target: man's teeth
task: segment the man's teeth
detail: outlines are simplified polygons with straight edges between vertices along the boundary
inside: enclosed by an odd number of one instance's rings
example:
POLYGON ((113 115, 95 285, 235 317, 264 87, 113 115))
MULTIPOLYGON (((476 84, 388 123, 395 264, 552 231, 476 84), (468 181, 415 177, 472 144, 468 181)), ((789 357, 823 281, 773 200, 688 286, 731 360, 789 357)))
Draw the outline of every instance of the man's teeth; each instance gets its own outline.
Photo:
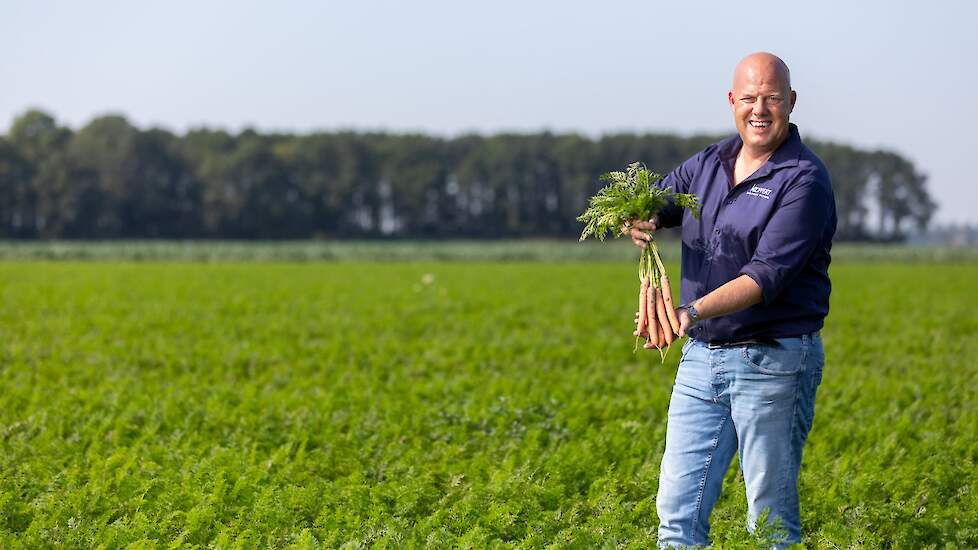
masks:
POLYGON ((769 126, 771 123, 770 121, 749 121, 749 124, 753 127, 761 128, 765 128, 769 126))

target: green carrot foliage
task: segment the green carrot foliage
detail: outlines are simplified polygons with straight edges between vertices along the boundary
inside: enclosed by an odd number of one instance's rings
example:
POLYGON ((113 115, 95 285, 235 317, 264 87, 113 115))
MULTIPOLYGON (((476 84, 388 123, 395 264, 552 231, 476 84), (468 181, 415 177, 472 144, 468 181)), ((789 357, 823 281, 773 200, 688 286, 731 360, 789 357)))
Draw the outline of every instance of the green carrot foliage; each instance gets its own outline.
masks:
MULTIPOLYGON (((668 406, 681 350, 670 351, 663 369, 635 356, 617 339, 629 327, 635 288, 625 282, 633 267, 624 262, 632 246, 593 245, 616 255, 585 261, 562 243, 540 243, 539 261, 500 261, 494 248, 488 261, 375 261, 177 261, 0 261, 0 549, 95 548, 347 548, 656 548, 656 497, 668 406)), ((978 549, 978 453, 978 264, 972 261, 911 260, 890 246, 894 260, 858 261, 853 255, 832 264, 833 306, 822 331, 827 359, 799 480, 804 543, 811 549, 978 549), (906 292, 924 279, 939 292, 906 292)), ((730 468, 710 523, 714 549, 772 548, 746 532, 746 486, 737 464, 730 468)), ((409 247, 429 255, 452 242, 409 247)), ((677 261, 675 242, 659 246, 677 261)), ((253 254, 275 253, 262 243, 253 254)))
POLYGON ((693 194, 674 193, 670 188, 660 188, 655 184, 664 177, 651 171, 642 162, 635 162, 628 165, 625 171, 612 171, 601 175, 599 179, 610 183, 591 198, 587 210, 576 219, 586 224, 579 239, 583 240, 592 235, 603 241, 609 232, 618 237, 624 234, 625 225, 632 220, 648 220, 669 204, 689 209, 695 218, 699 217, 699 199, 693 194))

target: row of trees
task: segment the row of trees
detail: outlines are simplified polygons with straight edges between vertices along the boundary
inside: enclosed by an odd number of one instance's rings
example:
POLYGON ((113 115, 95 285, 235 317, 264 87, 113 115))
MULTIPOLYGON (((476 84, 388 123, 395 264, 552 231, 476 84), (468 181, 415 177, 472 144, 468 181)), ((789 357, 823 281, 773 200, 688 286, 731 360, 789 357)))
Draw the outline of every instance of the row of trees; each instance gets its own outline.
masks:
MULTIPOLYGON (((265 239, 322 237, 339 238, 392 236, 416 238, 463 237, 577 236, 581 228, 575 219, 600 185, 595 175, 639 159, 655 169, 667 171, 713 141, 717 136, 678 137, 670 135, 608 135, 596 140, 573 134, 535 134, 469 135, 446 140, 425 135, 372 133, 259 134, 249 129, 238 134, 204 128, 179 136, 160 129, 139 130, 121 116, 100 116, 76 132, 61 125, 48 113, 32 110, 16 118, 6 136, 0 137, 0 238, 210 238, 265 239)), ((840 237, 900 239, 912 225, 925 227, 936 207, 925 189, 925 179, 908 160, 892 152, 860 150, 832 143, 812 144, 832 171, 838 207, 840 237)))

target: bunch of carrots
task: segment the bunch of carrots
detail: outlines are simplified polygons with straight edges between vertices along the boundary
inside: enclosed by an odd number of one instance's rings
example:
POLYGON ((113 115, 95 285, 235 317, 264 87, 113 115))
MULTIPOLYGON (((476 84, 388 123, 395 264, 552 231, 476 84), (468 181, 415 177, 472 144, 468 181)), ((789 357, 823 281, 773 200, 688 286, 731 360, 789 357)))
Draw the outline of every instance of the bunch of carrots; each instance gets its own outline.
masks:
MULTIPOLYGON (((640 259, 639 275, 640 283, 639 304, 637 326, 634 335, 638 338, 646 338, 645 349, 657 348, 664 358, 663 347, 667 350, 678 337, 680 326, 673 303, 670 282, 653 239, 643 250, 640 259)), ((639 340, 637 338, 635 346, 637 350, 639 340)))
MULTIPOLYGON (((613 171, 601 175, 600 180, 610 182, 590 199, 588 209, 577 219, 585 224, 581 237, 582 241, 592 235, 603 241, 609 232, 617 238, 627 233, 629 223, 633 220, 649 220, 667 205, 688 209, 695 218, 699 217, 699 199, 693 194, 674 193, 670 188, 655 185, 663 176, 650 171, 642 162, 630 163, 625 171, 613 171)), ((640 293, 637 326, 635 331, 637 351, 639 339, 646 338, 645 349, 657 348, 663 360, 668 347, 678 338, 679 324, 673 305, 670 282, 654 239, 650 238, 648 244, 642 251, 639 262, 640 293)))

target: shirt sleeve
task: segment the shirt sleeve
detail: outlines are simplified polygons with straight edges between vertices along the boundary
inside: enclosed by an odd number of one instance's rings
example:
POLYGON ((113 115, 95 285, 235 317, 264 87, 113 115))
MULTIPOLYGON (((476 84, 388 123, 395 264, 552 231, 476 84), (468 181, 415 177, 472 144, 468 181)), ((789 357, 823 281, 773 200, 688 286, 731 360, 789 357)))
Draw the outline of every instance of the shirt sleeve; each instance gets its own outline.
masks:
POLYGON ((821 244, 826 224, 831 217, 833 199, 826 186, 813 178, 788 190, 761 234, 753 257, 740 271, 739 275, 748 275, 760 286, 765 304, 770 303, 794 278, 808 262, 816 248, 821 244))
MULTIPOLYGON (((669 188, 675 193, 689 193, 691 183, 699 169, 703 155, 702 151, 687 160, 657 183, 659 188, 669 188)), ((681 225, 683 213, 682 208, 670 203, 659 211, 659 227, 671 228, 681 225)))

